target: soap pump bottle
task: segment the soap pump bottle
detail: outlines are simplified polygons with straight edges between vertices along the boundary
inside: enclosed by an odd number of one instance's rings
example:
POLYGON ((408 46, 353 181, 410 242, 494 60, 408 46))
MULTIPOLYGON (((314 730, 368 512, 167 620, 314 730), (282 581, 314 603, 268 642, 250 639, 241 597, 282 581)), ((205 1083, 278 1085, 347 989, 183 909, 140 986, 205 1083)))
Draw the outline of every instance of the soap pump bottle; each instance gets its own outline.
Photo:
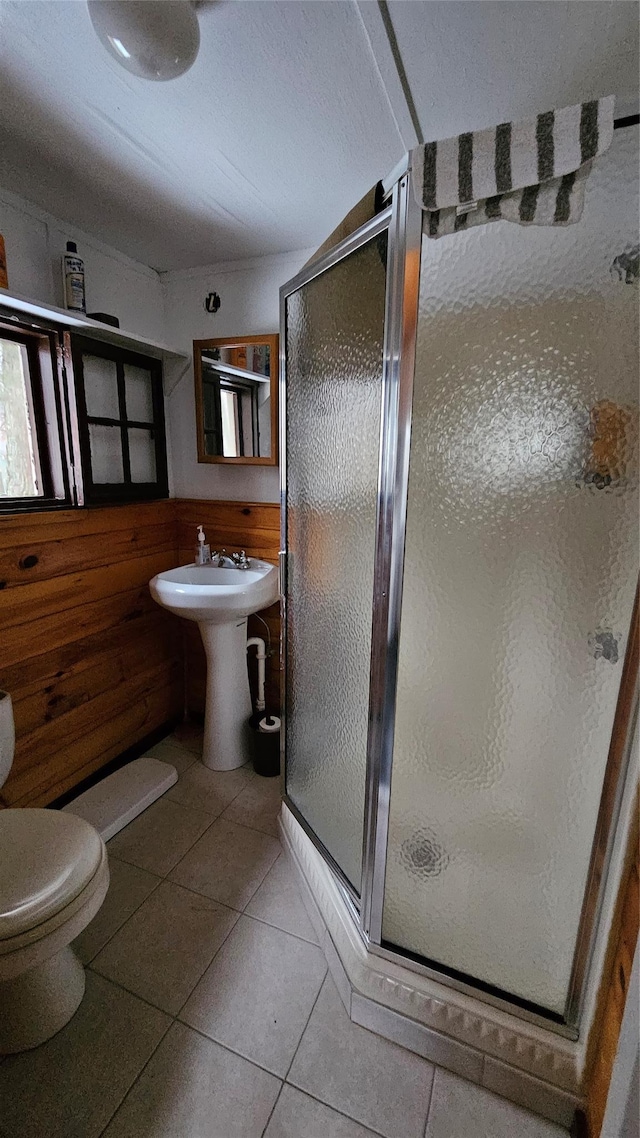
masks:
POLYGON ((77 253, 77 244, 71 240, 66 242, 66 252, 63 258, 63 278, 64 304, 67 309, 84 313, 86 312, 84 263, 77 253))
POLYGON ((197 530, 197 543, 195 553, 195 565, 205 565, 211 561, 210 545, 206 544, 206 540, 202 525, 198 525, 197 530))

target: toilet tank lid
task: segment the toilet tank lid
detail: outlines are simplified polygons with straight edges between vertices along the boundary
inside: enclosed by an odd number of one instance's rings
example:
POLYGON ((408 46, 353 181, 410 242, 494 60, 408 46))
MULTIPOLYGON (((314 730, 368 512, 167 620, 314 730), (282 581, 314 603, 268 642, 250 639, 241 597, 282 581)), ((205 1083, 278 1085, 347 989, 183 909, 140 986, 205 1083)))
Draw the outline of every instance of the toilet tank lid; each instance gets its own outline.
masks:
POLYGON ((23 808, 0 810, 0 940, 19 935, 52 917, 72 901, 89 883, 101 864, 104 846, 98 832, 82 818, 56 810, 23 808))

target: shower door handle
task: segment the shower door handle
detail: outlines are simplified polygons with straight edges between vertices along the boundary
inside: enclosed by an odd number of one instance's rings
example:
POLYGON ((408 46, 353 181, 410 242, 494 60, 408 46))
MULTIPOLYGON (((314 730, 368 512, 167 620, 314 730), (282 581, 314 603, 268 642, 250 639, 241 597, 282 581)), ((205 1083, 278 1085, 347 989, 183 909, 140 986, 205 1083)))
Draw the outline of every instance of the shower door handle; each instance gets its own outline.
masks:
POLYGON ((281 596, 286 597, 287 587, 287 566, 288 556, 287 551, 280 550, 278 554, 279 580, 279 587, 281 596))

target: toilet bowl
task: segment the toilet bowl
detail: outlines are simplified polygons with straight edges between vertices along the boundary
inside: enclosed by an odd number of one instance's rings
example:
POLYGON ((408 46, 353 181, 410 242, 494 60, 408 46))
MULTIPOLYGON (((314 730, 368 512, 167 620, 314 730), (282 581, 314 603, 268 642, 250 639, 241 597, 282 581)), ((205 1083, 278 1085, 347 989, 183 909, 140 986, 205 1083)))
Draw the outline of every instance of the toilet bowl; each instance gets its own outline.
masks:
MULTIPOLYGON (((96 830, 82 818, 53 809, 0 809, 0 1055, 33 1048, 52 1036, 69 1021, 83 998, 85 982, 84 970, 70 944, 83 930, 101 906, 110 883, 106 847, 96 830)), ((0 787, 7 778, 13 760, 14 730, 10 697, 0 692, 0 787)))

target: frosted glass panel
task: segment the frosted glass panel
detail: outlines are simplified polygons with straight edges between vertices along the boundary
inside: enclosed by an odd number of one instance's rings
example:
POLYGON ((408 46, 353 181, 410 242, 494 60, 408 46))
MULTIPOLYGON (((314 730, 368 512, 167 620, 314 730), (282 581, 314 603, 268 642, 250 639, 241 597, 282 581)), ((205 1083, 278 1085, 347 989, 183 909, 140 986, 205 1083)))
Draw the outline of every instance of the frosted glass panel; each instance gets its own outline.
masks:
POLYGON ((117 367, 115 361, 83 353, 82 364, 87 414, 92 417, 119 419, 120 415, 118 399, 117 378, 117 367))
POLYGON ((611 152, 595 163, 581 223, 559 231, 498 223, 434 241, 423 239, 397 711, 383 927, 384 939, 559 1014, 565 1006, 632 607, 638 559, 637 468, 638 286, 628 269, 638 242, 637 130, 617 131, 611 152))
POLYGON ((150 431, 140 428, 129 428, 128 434, 131 481, 135 483, 141 483, 156 482, 155 444, 150 431))
POLYGON ((124 482, 121 435, 120 428, 116 426, 110 426, 88 423, 91 458, 91 474, 94 484, 118 484, 124 482))
POLYGON ((386 266, 386 232, 291 295, 287 302, 287 510, 289 565, 287 613, 287 792, 355 888, 360 888, 364 805, 371 631, 386 266))
POLYGON ((153 422, 153 406, 151 372, 147 369, 136 367, 129 364, 124 364, 126 412, 129 420, 144 422, 153 422))

